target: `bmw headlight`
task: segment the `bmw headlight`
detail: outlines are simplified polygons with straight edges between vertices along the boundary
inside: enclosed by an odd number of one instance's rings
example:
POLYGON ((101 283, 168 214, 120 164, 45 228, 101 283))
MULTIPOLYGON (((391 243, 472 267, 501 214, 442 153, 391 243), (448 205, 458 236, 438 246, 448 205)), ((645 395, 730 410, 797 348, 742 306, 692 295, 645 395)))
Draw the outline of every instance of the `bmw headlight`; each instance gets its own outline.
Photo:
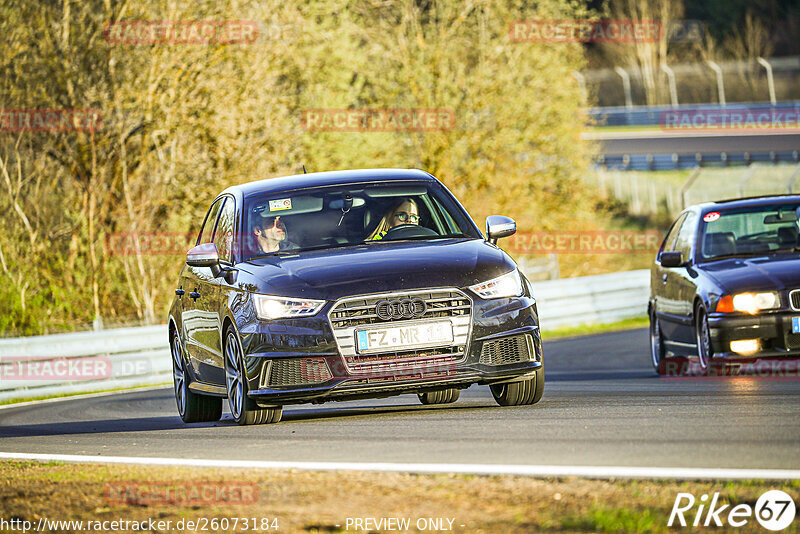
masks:
POLYGON ((506 274, 491 280, 470 286, 469 289, 484 299, 488 299, 521 296, 523 289, 521 277, 517 269, 506 274))
POLYGON ((283 318, 303 317, 312 316, 319 312, 324 305, 326 301, 305 299, 297 299, 266 295, 258 295, 254 295, 256 312, 259 318, 267 320, 273 320, 283 318))
POLYGON ((721 298, 716 307, 716 311, 721 312, 741 312, 751 314, 755 314, 764 310, 775 309, 780 307, 780 295, 776 292, 761 292, 757 293, 744 293, 733 295, 726 295, 721 298))

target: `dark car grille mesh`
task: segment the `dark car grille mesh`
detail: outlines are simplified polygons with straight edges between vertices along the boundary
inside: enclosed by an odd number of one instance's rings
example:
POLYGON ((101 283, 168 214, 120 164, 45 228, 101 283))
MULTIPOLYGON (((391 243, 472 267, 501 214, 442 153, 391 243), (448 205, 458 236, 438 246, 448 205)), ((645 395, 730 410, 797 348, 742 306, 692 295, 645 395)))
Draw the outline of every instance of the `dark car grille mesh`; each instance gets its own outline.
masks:
POLYGON ((324 358, 291 358, 272 360, 270 365, 265 366, 261 379, 261 387, 276 387, 324 383, 333 377, 324 358))
POLYGON ((800 289, 790 291, 790 296, 791 306, 793 310, 800 311, 800 289))
POLYGON ((447 368, 455 363, 464 361, 468 349, 472 318, 472 302, 466 294, 455 288, 438 289, 369 295, 339 300, 331 309, 329 318, 338 348, 350 372, 395 375, 443 366, 447 368), (428 322, 446 319, 453 325, 453 342, 447 346, 433 344, 429 347, 402 348, 380 353, 360 353, 357 349, 355 339, 357 330, 428 322), (380 301, 391 300, 420 299, 425 302, 425 311, 411 320, 403 319, 385 320, 379 319, 376 307, 380 301))
POLYGON ((453 290, 437 290, 428 292, 415 292, 411 294, 401 294, 368 296, 358 299, 350 299, 341 302, 334 307, 329 316, 334 329, 379 323, 386 324, 376 315, 376 306, 378 302, 389 299, 420 298, 424 300, 427 306, 427 310, 419 319, 425 319, 462 316, 469 315, 471 311, 471 303, 467 297, 459 291, 453 290))
POLYGON ((492 365, 504 365, 530 361, 532 354, 532 342, 531 335, 522 335, 509 337, 498 340, 484 342, 482 348, 479 360, 481 364, 492 365))

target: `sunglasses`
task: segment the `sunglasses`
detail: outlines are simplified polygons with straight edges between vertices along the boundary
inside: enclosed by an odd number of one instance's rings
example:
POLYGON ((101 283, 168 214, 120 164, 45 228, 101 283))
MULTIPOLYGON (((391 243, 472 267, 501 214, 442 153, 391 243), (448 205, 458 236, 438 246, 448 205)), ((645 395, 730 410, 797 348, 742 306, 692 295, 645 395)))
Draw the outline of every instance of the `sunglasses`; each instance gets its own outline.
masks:
POLYGON ((264 219, 261 225, 262 230, 268 230, 274 228, 285 229, 285 224, 280 220, 280 216, 277 217, 264 219))
POLYGON ((403 212, 399 212, 394 214, 402 223, 409 222, 415 224, 419 223, 420 217, 415 214, 410 214, 403 212))

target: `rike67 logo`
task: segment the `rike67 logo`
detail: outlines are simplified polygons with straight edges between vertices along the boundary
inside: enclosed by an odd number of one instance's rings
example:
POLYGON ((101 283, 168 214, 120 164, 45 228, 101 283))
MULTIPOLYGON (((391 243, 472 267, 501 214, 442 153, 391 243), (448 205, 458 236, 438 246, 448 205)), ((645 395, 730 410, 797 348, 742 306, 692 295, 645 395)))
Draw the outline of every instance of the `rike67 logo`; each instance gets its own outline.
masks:
POLYGON ((770 490, 761 495, 754 506, 747 504, 739 504, 732 507, 730 503, 721 504, 719 492, 715 492, 709 500, 709 494, 703 494, 698 501, 691 493, 678 493, 668 520, 667 527, 722 527, 727 525, 734 527, 743 527, 754 517, 763 528, 772 531, 780 531, 786 528, 793 522, 796 512, 795 504, 791 496, 780 490, 770 490))

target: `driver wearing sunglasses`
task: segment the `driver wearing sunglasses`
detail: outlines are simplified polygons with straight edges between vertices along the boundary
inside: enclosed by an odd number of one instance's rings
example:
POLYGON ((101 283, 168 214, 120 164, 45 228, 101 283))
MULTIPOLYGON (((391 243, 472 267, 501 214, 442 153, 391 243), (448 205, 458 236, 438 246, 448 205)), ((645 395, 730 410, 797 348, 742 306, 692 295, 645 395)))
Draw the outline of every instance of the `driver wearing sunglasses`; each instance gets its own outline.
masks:
POLYGON ((418 207, 415 201, 411 199, 404 199, 390 209, 367 240, 380 240, 393 228, 403 225, 418 225, 420 220, 418 207))
POLYGON ((298 247, 294 244, 287 240, 286 226, 279 215, 274 217, 263 217, 261 222, 257 222, 253 227, 253 231, 257 244, 259 253, 267 253, 296 248, 298 247))

